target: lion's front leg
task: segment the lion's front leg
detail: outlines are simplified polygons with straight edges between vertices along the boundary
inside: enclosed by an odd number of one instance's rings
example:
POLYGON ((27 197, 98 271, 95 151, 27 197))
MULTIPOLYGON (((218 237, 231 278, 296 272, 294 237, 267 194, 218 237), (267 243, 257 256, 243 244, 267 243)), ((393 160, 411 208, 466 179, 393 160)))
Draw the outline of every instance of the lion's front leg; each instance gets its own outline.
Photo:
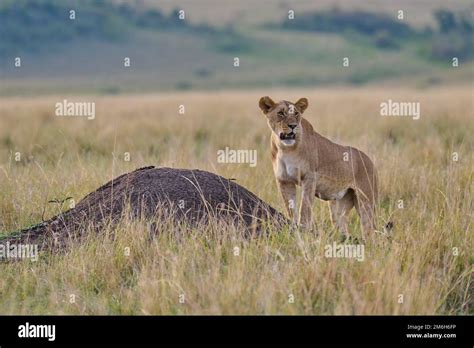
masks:
POLYGON ((302 200, 300 212, 299 224, 311 230, 312 224, 312 207, 315 195, 316 187, 316 180, 314 175, 306 175, 302 182, 302 200))
POLYGON ((296 207, 296 186, 294 183, 283 181, 277 180, 278 187, 284 202, 285 208, 287 212, 290 219, 297 223, 297 214, 295 213, 296 207))

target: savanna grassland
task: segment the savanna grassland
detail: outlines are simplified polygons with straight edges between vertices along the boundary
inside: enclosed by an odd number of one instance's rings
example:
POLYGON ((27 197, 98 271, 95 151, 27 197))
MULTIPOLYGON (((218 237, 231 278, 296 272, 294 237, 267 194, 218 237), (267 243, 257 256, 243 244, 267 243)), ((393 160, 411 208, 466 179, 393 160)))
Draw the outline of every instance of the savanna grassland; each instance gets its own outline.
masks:
MULTIPOLYGON (((374 160, 379 172, 381 201, 377 219, 380 226, 390 219, 396 224, 391 234, 377 233, 366 242, 364 260, 324 257, 324 246, 340 240, 330 221, 327 204, 318 200, 313 207, 319 233, 272 229, 267 237, 245 239, 237 228, 223 228, 213 224, 206 228, 180 233, 169 224, 163 224, 159 235, 152 241, 148 240, 147 221, 126 221, 61 253, 43 253, 37 262, 25 261, 0 264, 0 313, 5 314, 473 314, 473 235, 472 231, 474 120, 472 86, 429 89, 358 88, 222 92, 205 93, 189 92, 135 95, 67 97, 72 101, 96 101, 95 120, 54 116, 55 103, 63 100, 64 96, 22 97, 3 97, 0 101, 0 232, 7 234, 48 218, 69 207, 47 202, 72 197, 76 202, 115 176, 148 165, 204 169, 233 179, 277 208, 283 210, 273 177, 269 151, 269 129, 257 106, 260 95, 270 94, 274 99, 295 100, 300 97, 308 97, 310 105, 305 115, 317 131, 335 141, 361 148, 374 160), (380 102, 392 99, 421 102, 421 118, 380 116, 380 102), (217 163, 217 150, 227 147, 234 149, 256 149, 258 156, 258 165, 217 163), (181 103, 186 107, 184 115, 178 112, 181 103), (130 161, 125 161, 126 152, 130 154, 130 161)), ((353 212, 350 228, 355 237, 361 235, 358 219, 353 212)))

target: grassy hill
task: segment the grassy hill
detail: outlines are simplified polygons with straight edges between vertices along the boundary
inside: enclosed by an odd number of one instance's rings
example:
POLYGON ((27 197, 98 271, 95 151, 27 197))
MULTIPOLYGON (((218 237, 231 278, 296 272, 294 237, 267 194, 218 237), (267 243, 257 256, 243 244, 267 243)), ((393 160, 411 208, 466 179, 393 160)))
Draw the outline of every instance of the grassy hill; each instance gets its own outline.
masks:
POLYGON ((76 3, 52 0, 4 1, 0 7, 1 36, 0 47, 0 95, 67 93, 100 93, 109 94, 158 90, 311 86, 349 84, 363 84, 407 80, 418 86, 423 86, 447 82, 470 82, 474 77, 472 20, 462 11, 469 8, 469 3, 461 1, 450 3, 450 8, 437 17, 434 5, 406 5, 406 20, 399 21, 392 7, 371 8, 333 7, 338 2, 325 2, 326 7, 308 7, 308 2, 282 3, 263 1, 250 10, 216 1, 206 1, 207 15, 187 0, 174 5, 164 2, 142 1, 132 2, 84 0, 76 3), (429 18, 424 16, 423 24, 414 24, 413 15, 421 15, 423 8, 431 10, 429 18), (294 21, 287 20, 288 8, 294 8, 296 17, 294 21), (452 56, 460 58, 460 67, 452 69, 452 56), (342 67, 343 57, 350 58, 350 67, 342 67), (15 67, 15 57, 21 57, 21 68, 15 67), (131 67, 125 67, 123 60, 130 57, 131 67), (179 19, 180 9, 184 9, 184 20, 179 19), (237 56, 241 65, 234 67, 234 60, 237 56), (70 18, 70 10, 75 10, 75 19, 70 18))

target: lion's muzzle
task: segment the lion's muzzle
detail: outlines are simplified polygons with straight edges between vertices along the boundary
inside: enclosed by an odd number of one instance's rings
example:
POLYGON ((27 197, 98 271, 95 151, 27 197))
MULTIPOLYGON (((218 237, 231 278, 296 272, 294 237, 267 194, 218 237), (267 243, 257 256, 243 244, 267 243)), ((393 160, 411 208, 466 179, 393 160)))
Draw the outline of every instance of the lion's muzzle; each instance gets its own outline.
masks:
POLYGON ((280 138, 280 140, 295 140, 296 138, 296 132, 295 134, 292 130, 290 133, 287 133, 281 132, 279 136, 280 138))

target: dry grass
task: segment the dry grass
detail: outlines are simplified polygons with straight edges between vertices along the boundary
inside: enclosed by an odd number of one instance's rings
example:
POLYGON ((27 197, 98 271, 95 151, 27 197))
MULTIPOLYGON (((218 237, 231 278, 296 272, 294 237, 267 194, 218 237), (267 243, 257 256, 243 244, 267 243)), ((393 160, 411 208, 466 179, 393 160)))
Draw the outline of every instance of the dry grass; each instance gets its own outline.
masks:
MULTIPOLYGON (((242 92, 164 94, 143 96, 81 97, 75 100, 96 101, 96 120, 54 117, 54 104, 64 97, 0 99, 0 231, 13 231, 40 221, 57 213, 60 207, 46 201, 71 196, 77 201, 106 181, 124 172, 146 165, 198 168, 231 177, 282 211, 274 182, 269 155, 269 130, 257 107, 258 98, 264 94, 291 100, 305 95, 310 101, 307 117, 319 132, 339 142, 359 147, 371 156, 379 169, 381 192, 380 224, 391 216, 397 225, 391 237, 376 235, 367 244, 363 263, 352 259, 332 259, 324 257, 324 246, 339 238, 330 223, 327 205, 319 201, 313 206, 320 235, 272 230, 267 238, 245 240, 235 228, 213 225, 182 234, 168 224, 163 224, 158 239, 150 243, 147 237, 147 221, 123 221, 115 231, 115 241, 104 235, 96 236, 62 254, 42 256, 38 262, 0 263, 0 313, 137 314, 430 314, 472 314, 472 265, 473 235, 472 230, 474 121, 472 89, 462 87, 432 90, 360 89, 242 92), (384 118, 379 115, 379 103, 388 99, 421 102, 421 119, 384 118), (227 146, 234 149, 257 149, 258 165, 253 168, 246 164, 217 164, 216 151, 227 146), (184 116, 177 113, 180 103, 187 107, 184 116), (130 152, 131 162, 124 161, 124 152, 130 152), (452 152, 459 153, 459 161, 452 161, 452 152), (15 161, 15 152, 21 152, 21 161, 15 161), (404 209, 398 209, 397 200, 403 200, 404 209), (400 293, 404 295, 404 303, 398 303, 400 293), (289 294, 294 295, 294 303, 289 302, 289 294), (75 295, 75 303, 70 303, 71 295, 75 295)), ((356 236, 361 234, 357 218, 353 214, 350 228, 356 236)))

